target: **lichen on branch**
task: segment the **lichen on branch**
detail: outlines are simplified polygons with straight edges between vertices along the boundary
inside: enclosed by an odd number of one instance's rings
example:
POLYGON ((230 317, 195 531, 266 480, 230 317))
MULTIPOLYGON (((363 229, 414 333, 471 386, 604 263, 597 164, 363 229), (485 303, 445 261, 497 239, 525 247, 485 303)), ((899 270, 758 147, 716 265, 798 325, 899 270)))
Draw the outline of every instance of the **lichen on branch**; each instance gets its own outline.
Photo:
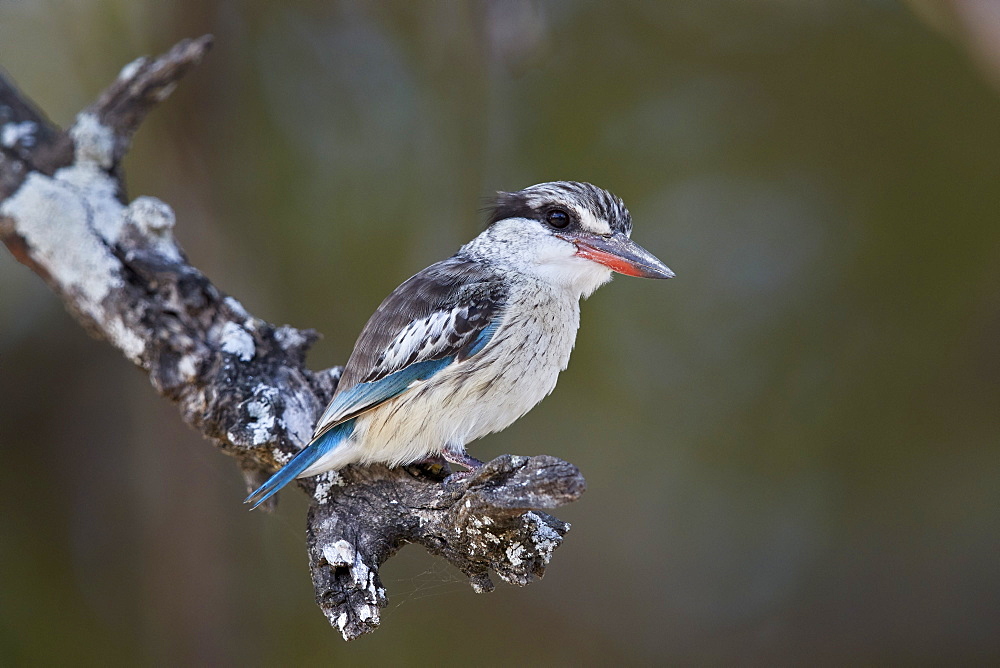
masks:
MULTIPOLYGON (((251 490, 308 442, 315 421, 335 391, 341 368, 314 372, 305 367, 305 354, 318 335, 312 330, 273 325, 248 313, 238 300, 223 293, 192 265, 174 238, 175 215, 168 204, 147 195, 126 202, 120 164, 141 121, 208 52, 211 37, 182 41, 158 58, 141 58, 128 64, 67 132, 56 127, 0 72, 0 238, 15 258, 41 276, 90 334, 103 338, 148 374, 154 389, 177 405, 183 420, 236 460, 251 490)), ((492 591, 491 573, 512 584, 523 585, 541 576, 570 526, 541 511, 573 501, 584 491, 584 480, 575 466, 549 456, 527 457, 503 455, 469 477, 445 479, 446 470, 421 468, 353 467, 298 482, 313 498, 306 522, 310 568, 319 607, 346 640, 377 628, 386 599, 378 569, 406 543, 416 543, 461 569, 477 592, 492 591)))

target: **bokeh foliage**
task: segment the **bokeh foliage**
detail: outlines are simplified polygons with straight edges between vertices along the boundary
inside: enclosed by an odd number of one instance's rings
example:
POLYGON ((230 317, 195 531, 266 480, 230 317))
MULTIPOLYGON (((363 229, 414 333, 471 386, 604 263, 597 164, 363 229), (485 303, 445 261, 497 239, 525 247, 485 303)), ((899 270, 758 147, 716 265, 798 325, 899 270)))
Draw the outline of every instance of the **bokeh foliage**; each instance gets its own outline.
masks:
POLYGON ((413 548, 383 572, 392 599, 379 632, 346 646, 315 609, 305 566, 302 495, 286 494, 278 517, 246 514, 239 472, 191 431, 122 358, 84 335, 35 276, 0 253, 0 483, 8 509, 0 515, 0 660, 4 662, 324 664, 344 660, 390 664, 525 664, 984 661, 1000 657, 996 629, 1000 608, 1000 281, 1000 100, 963 48, 961 35, 935 32, 905 6, 884 2, 440 2, 0 1, 0 65, 64 126, 126 62, 188 36, 215 33, 216 50, 142 129, 126 165, 131 195, 158 195, 178 212, 178 234, 194 262, 258 316, 324 332, 310 360, 317 367, 343 362, 367 316, 394 285, 479 232, 477 212, 490 192, 553 179, 588 180, 621 194, 633 212, 636 239, 674 268, 679 278, 664 284, 620 278, 586 302, 576 353, 555 394, 513 427, 472 447, 481 459, 503 452, 555 454, 581 466, 590 484, 583 501, 559 513, 575 525, 542 583, 475 597, 456 574, 413 548))

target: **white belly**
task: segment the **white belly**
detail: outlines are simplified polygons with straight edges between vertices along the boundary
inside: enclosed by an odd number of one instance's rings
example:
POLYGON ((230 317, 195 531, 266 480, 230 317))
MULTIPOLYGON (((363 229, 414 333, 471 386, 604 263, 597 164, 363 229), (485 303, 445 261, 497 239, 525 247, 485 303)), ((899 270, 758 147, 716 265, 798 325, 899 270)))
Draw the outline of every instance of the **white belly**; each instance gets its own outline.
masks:
POLYGON ((544 288, 513 296, 501 325, 486 348, 474 357, 446 368, 430 379, 357 418, 353 435, 310 469, 317 470, 338 469, 350 463, 385 463, 391 466, 406 464, 440 453, 449 448, 459 450, 467 443, 508 426, 533 407, 554 389, 558 375, 567 366, 579 323, 579 302, 544 288))

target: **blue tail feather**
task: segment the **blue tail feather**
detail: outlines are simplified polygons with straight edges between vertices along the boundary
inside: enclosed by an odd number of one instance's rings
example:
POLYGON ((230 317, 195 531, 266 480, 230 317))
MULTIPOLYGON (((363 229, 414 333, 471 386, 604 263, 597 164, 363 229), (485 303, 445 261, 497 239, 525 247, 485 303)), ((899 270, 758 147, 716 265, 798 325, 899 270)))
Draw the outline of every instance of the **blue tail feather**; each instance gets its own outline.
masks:
POLYGON ((323 456, 331 451, 353 432, 354 420, 352 419, 333 427, 298 453, 283 467, 274 474, 262 485, 245 499, 244 503, 253 503, 251 510, 255 509, 262 503, 275 494, 323 456))

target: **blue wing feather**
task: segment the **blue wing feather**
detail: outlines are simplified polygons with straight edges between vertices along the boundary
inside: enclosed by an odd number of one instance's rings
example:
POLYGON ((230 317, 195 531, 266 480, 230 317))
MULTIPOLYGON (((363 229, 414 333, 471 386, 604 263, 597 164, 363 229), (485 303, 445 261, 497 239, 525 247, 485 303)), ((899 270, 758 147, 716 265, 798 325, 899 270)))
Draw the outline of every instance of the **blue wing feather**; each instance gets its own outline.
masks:
POLYGON ((341 415, 343 419, 372 408, 401 394, 414 382, 426 380, 453 362, 455 357, 451 355, 440 359, 417 362, 375 381, 360 383, 335 397, 325 412, 329 415, 341 415))
POLYGON ((426 380, 453 363, 461 362, 479 353, 489 342, 495 333, 501 320, 500 312, 493 312, 491 319, 478 314, 479 320, 473 324, 466 316, 470 310, 467 306, 447 311, 439 311, 407 328, 388 347, 394 351, 390 358, 380 357, 377 366, 391 365, 388 371, 344 388, 336 394, 317 423, 316 436, 342 421, 352 418, 404 392, 415 382, 426 380), (454 331, 456 316, 461 316, 464 330, 459 332, 454 331), (397 362, 404 359, 406 363, 401 366, 397 362), (414 336, 414 331, 420 331, 420 335, 414 336))
MULTIPOLYGON (((442 359, 418 362, 376 381, 358 384, 335 399, 338 408, 354 414, 367 410, 403 393, 413 382, 426 380, 454 361, 454 355, 442 359)), ((336 423, 320 434, 288 463, 245 499, 245 503, 253 503, 251 510, 256 508, 337 446, 353 432, 355 417, 350 417, 344 421, 336 423)))
POLYGON ((465 354, 464 358, 472 357, 480 352, 489 342, 492 338, 500 324, 500 318, 495 319, 476 336, 472 345, 465 354))
POLYGON ((414 362, 403 368, 374 381, 362 382, 335 396, 321 418, 320 425, 324 423, 324 418, 329 420, 329 426, 324 425, 323 429, 328 429, 344 420, 350 419, 368 410, 405 392, 414 382, 425 381, 456 361, 463 361, 480 352, 489 342, 499 326, 498 318, 477 334, 470 344, 458 353, 439 358, 414 362))
POLYGON ((340 387, 320 419, 312 442, 247 498, 246 502, 257 507, 351 436, 357 416, 404 393, 416 383, 427 380, 452 364, 460 363, 482 351, 494 336, 501 321, 506 295, 506 286, 501 276, 472 260, 457 256, 432 266, 408 280, 383 302, 364 329, 341 378, 340 387))
POLYGON ((245 499, 244 503, 253 503, 251 510, 255 509, 262 503, 279 491, 320 458, 332 450, 344 440, 353 432, 354 420, 348 420, 337 425, 317 438, 309 445, 294 456, 292 460, 273 475, 262 485, 245 499))
MULTIPOLYGON (((360 383, 334 398, 327 411, 345 414, 346 418, 323 431, 288 463, 245 499, 245 503, 253 503, 251 510, 256 508, 276 493, 322 457, 331 451, 352 434, 356 417, 360 413, 375 407, 405 392, 413 383, 426 380, 456 361, 456 355, 451 355, 440 359, 417 362, 375 381, 360 383)), ((494 322, 479 333, 468 350, 466 358, 473 356, 484 348, 496 331, 498 323, 494 322)))

